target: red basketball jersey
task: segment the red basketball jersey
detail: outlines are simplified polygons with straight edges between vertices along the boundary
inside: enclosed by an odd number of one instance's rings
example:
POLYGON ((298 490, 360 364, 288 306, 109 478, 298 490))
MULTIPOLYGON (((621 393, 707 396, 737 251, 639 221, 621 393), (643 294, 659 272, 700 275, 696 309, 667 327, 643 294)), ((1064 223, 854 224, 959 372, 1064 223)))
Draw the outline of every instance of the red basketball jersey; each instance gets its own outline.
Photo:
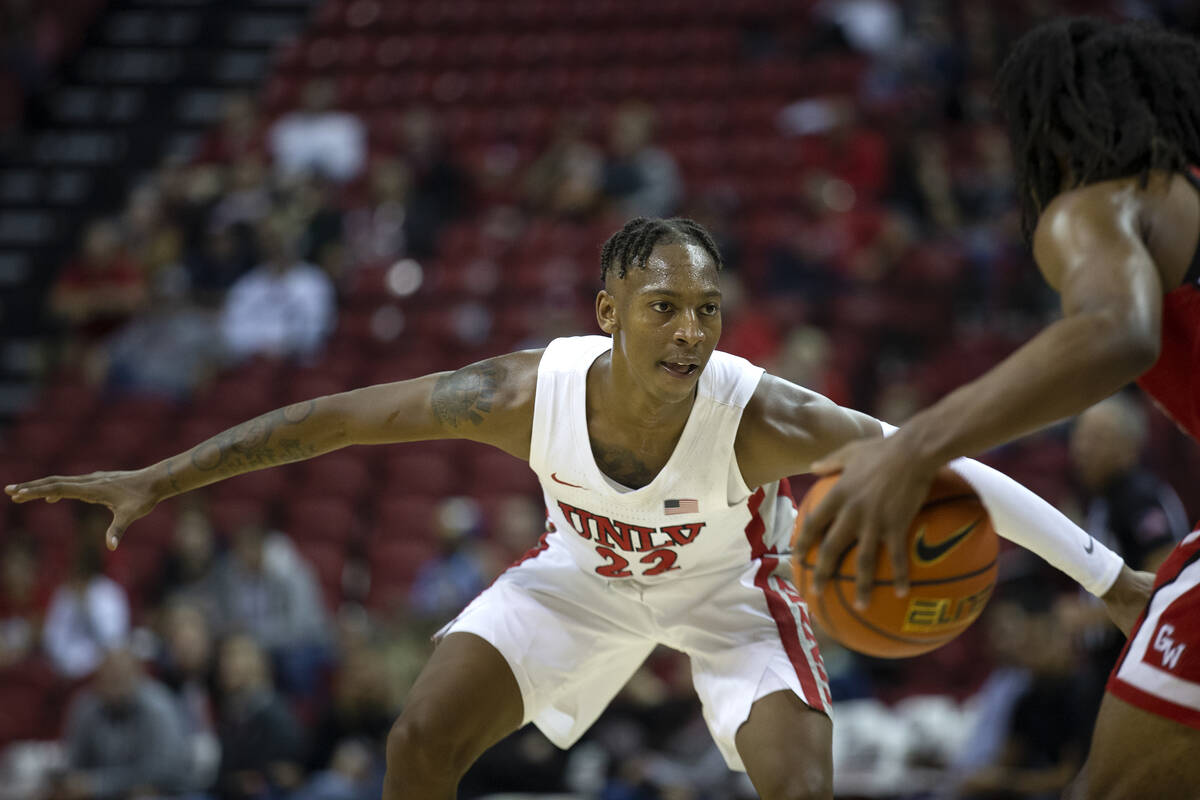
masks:
MULTIPOLYGON (((1139 379, 1138 383, 1177 424, 1194 439, 1200 441, 1200 338, 1200 246, 1198 248, 1183 284, 1167 294, 1163 301, 1161 353, 1157 363, 1139 379)), ((1200 175, 1194 170, 1183 174, 1200 190, 1200 175)))

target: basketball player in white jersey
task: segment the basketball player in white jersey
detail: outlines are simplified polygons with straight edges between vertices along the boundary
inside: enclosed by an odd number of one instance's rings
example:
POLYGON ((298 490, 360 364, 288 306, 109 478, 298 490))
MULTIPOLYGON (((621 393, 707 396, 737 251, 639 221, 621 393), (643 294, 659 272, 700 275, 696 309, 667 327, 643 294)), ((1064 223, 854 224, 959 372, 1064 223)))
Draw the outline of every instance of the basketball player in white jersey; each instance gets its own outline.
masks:
MULTIPOLYGON (((314 456, 348 445, 458 437, 486 443, 530 462, 544 490, 549 522, 540 542, 439 633, 439 645, 414 686, 389 738, 386 798, 452 798, 459 778, 485 749, 526 722, 535 722, 554 743, 567 748, 583 733, 656 644, 687 652, 708 726, 731 768, 745 770, 763 798, 832 797, 830 694, 806 610, 787 578, 774 574, 796 517, 785 480, 852 439, 879 434, 881 423, 770 375, 740 358, 714 351, 721 331, 720 256, 707 233, 692 221, 634 219, 605 244, 596 314, 605 335, 558 339, 544 349, 500 356, 451 372, 324 397, 280 409, 226 431, 182 454, 141 470, 44 479, 5 488, 16 501, 73 498, 107 505, 114 513, 108 544, 113 548, 128 525, 162 500, 239 473, 314 456)), ((1128 627, 1145 597, 1127 599, 1137 576, 1101 544, 1085 551, 1087 536, 1030 493, 979 464, 953 466, 980 492, 1000 532, 1037 551, 1108 602, 1113 615, 1128 627)))

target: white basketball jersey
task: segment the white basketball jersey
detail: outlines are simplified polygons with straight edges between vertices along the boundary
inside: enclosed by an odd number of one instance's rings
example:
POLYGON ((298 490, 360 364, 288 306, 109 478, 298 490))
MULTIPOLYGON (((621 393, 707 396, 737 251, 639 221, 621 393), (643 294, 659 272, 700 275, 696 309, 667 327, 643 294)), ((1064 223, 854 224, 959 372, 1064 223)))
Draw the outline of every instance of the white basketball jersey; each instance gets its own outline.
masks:
POLYGON ((795 514, 789 493, 776 482, 753 491, 744 484, 733 449, 742 414, 764 371, 739 357, 715 351, 699 379, 696 398, 680 438, 667 463, 651 483, 634 491, 621 486, 601 472, 593 457, 586 421, 586 377, 593 362, 613 346, 608 336, 557 338, 546 348, 539 366, 529 464, 541 480, 550 526, 540 548, 565 549, 581 570, 613 580, 649 583, 747 566, 751 559, 786 548, 795 514))

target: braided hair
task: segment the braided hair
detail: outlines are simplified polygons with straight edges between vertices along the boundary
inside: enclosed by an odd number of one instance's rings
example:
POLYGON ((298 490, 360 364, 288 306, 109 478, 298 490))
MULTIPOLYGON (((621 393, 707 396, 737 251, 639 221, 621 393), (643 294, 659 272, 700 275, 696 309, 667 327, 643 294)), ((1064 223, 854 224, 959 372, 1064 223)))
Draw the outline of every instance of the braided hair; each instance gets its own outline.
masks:
POLYGON ((718 271, 723 267, 723 261, 711 236, 698 222, 685 218, 657 219, 638 217, 628 222, 604 243, 601 253, 601 281, 605 283, 610 273, 615 271, 617 277, 624 278, 630 266, 644 267, 652 251, 657 244, 669 244, 687 242, 699 245, 712 259, 718 271))
POLYGON ((1035 28, 1017 41, 999 72, 995 94, 998 108, 1007 119, 1022 208, 1022 228, 1027 238, 1031 237, 1041 211, 1063 188, 1065 164, 1074 186, 1139 174, 1143 187, 1151 170, 1177 171, 1200 162, 1200 42, 1147 23, 1113 24, 1096 19, 1076 17, 1054 21, 1035 28))

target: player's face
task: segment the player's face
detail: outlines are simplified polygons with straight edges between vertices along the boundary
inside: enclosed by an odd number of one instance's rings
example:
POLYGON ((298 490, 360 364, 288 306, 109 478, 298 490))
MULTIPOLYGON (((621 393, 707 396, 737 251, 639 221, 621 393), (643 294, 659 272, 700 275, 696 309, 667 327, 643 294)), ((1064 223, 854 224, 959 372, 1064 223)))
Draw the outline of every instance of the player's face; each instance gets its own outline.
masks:
POLYGON ((610 291, 603 292, 598 306, 601 328, 614 335, 614 353, 619 355, 634 377, 651 395, 665 402, 677 402, 690 396, 719 339, 721 331, 721 297, 716 266, 702 247, 689 243, 660 245, 653 250, 644 269, 636 267, 629 269, 625 278, 610 281, 610 291), (603 299, 606 294, 610 298, 608 307, 603 299))

